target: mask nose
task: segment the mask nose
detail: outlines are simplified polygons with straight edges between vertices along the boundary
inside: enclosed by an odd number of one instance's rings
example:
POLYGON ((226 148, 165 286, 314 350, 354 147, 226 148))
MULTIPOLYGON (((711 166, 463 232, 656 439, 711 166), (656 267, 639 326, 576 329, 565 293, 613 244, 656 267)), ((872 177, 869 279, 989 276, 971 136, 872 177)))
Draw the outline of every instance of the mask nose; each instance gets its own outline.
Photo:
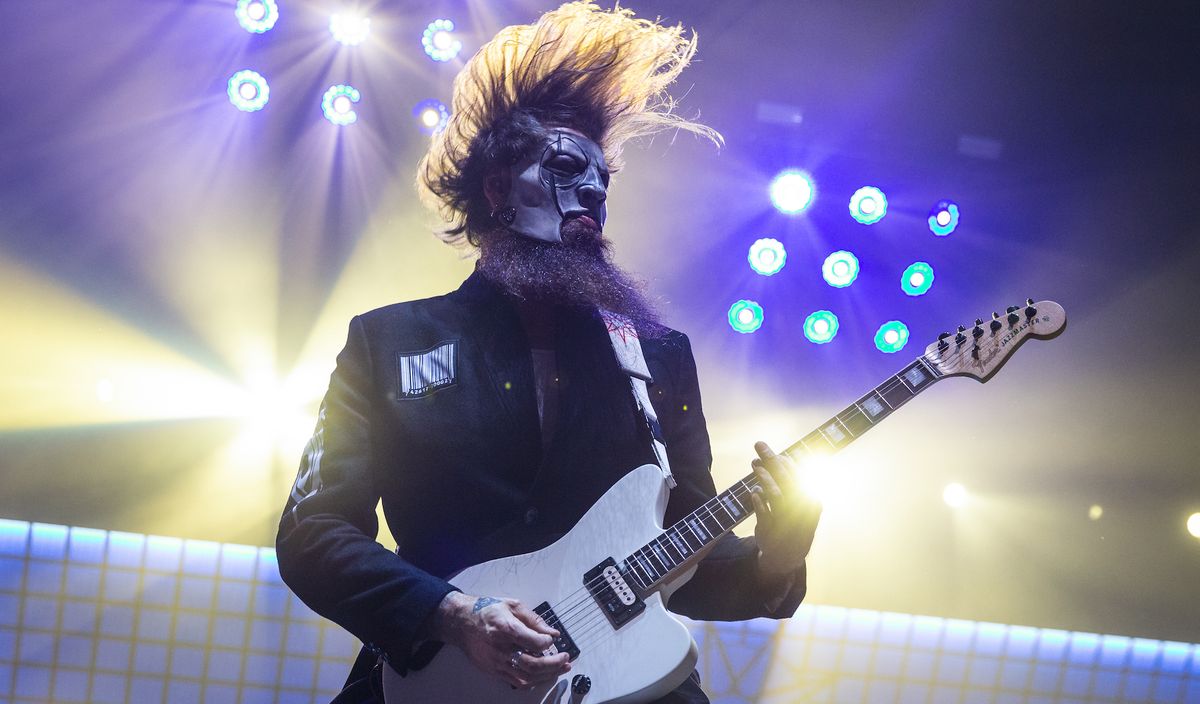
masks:
POLYGON ((598 210, 604 203, 606 199, 606 188, 600 183, 596 183, 589 181, 580 185, 577 190, 578 197, 580 205, 590 210, 598 210))

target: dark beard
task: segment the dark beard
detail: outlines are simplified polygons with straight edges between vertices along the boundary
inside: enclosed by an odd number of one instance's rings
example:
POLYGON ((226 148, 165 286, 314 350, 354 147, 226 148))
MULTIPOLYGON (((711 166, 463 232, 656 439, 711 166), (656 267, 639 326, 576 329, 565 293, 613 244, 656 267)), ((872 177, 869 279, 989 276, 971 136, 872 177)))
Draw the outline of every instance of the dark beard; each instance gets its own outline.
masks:
POLYGON ((479 271, 509 294, 521 299, 570 307, 603 309, 630 319, 642 337, 653 338, 664 336, 668 329, 661 323, 659 314, 644 292, 645 285, 612 263, 610 243, 593 227, 575 219, 566 222, 562 227, 563 244, 535 240, 500 228, 480 237, 479 271))

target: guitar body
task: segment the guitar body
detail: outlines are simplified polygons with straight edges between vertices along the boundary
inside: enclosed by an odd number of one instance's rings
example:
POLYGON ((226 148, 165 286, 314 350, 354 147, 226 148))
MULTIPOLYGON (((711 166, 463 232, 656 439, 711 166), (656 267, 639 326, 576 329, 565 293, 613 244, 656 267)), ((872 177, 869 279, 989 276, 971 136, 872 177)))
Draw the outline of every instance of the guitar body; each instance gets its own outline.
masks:
POLYGON ((660 468, 647 464, 627 474, 596 502, 569 533, 551 545, 536 552, 493 560, 468 568, 449 581, 468 594, 517 598, 530 608, 547 601, 552 606, 581 653, 572 661, 572 670, 555 682, 530 690, 515 690, 494 676, 479 671, 459 648, 444 646, 427 666, 404 676, 384 667, 384 693, 387 704, 446 704, 484 702, 500 704, 550 704, 652 701, 672 691, 690 674, 698 656, 689 631, 665 610, 665 599, 694 574, 691 568, 660 589, 644 596, 645 609, 618 629, 612 626, 583 586, 583 575, 611 556, 619 561, 660 534, 668 493, 660 468), (576 675, 587 675, 592 685, 586 695, 572 694, 570 684, 576 675))

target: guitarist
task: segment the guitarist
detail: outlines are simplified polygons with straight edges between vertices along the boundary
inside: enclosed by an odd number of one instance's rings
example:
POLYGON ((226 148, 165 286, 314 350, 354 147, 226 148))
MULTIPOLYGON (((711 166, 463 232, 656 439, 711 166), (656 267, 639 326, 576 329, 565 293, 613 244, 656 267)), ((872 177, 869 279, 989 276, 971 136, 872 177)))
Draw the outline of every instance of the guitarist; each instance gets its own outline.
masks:
MULTIPOLYGON (((638 336, 653 381, 648 387, 675 480, 664 520, 668 526, 715 495, 710 448, 689 338, 663 325, 639 282, 613 264, 610 241, 604 236, 610 170, 627 139, 669 128, 687 129, 718 141, 717 132, 674 115, 666 88, 690 61, 697 44, 681 30, 578 2, 543 15, 534 25, 506 27, 468 62, 454 84, 453 115, 419 166, 418 187, 452 224, 443 239, 478 251, 476 270, 457 290, 443 296, 389 306, 353 318, 280 525, 276 546, 282 577, 305 603, 367 644, 337 702, 379 702, 377 669, 384 663, 400 672, 422 665, 439 644, 463 649, 474 666, 517 688, 551 681, 570 669, 566 654, 535 658, 557 635, 525 605, 500 594, 463 594, 447 581, 458 570, 490 559, 540 549, 565 533, 626 471, 655 461, 649 430, 617 362, 605 320, 627 320, 622 333, 638 336), (399 548, 394 554, 375 542, 379 500, 399 548)), ((805 594, 805 562, 821 508, 794 486, 790 461, 758 442, 753 466, 766 489, 752 498, 758 517, 754 538, 723 537, 701 561, 694 578, 672 596, 671 610, 701 620, 791 616, 805 594)), ((694 673, 663 702, 708 702, 694 673)))

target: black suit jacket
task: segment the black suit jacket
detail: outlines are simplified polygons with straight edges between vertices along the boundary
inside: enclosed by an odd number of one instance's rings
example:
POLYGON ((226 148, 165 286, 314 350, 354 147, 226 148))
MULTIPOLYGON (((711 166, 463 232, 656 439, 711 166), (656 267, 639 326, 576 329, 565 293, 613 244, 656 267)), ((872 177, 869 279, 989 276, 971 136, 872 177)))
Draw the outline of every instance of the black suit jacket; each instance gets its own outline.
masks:
MULTIPOLYGON (((529 345, 515 309, 493 284, 476 272, 456 291, 443 296, 385 307, 354 318, 321 409, 319 422, 280 524, 276 548, 282 578, 307 605, 390 657, 391 664, 402 672, 427 619, 452 587, 445 578, 474 563, 544 547, 566 532, 611 485, 631 469, 654 461, 647 431, 634 403, 627 376, 619 369, 605 327, 593 310, 562 314, 558 320, 559 416, 556 432, 543 449, 529 345), (379 499, 399 549, 394 554, 377 543, 376 506, 379 499), (412 370, 438 354, 435 382, 421 387, 412 370)), ((642 342, 653 381, 650 390, 678 486, 671 493, 666 516, 667 526, 716 494, 710 474, 711 455, 691 349, 685 335, 673 331, 664 338, 642 342)), ((695 577, 671 598, 670 609, 693 618, 719 620, 790 616, 804 595, 803 569, 780 605, 768 610, 766 590, 753 579, 757 549, 753 540, 726 536, 701 563, 695 577)))

